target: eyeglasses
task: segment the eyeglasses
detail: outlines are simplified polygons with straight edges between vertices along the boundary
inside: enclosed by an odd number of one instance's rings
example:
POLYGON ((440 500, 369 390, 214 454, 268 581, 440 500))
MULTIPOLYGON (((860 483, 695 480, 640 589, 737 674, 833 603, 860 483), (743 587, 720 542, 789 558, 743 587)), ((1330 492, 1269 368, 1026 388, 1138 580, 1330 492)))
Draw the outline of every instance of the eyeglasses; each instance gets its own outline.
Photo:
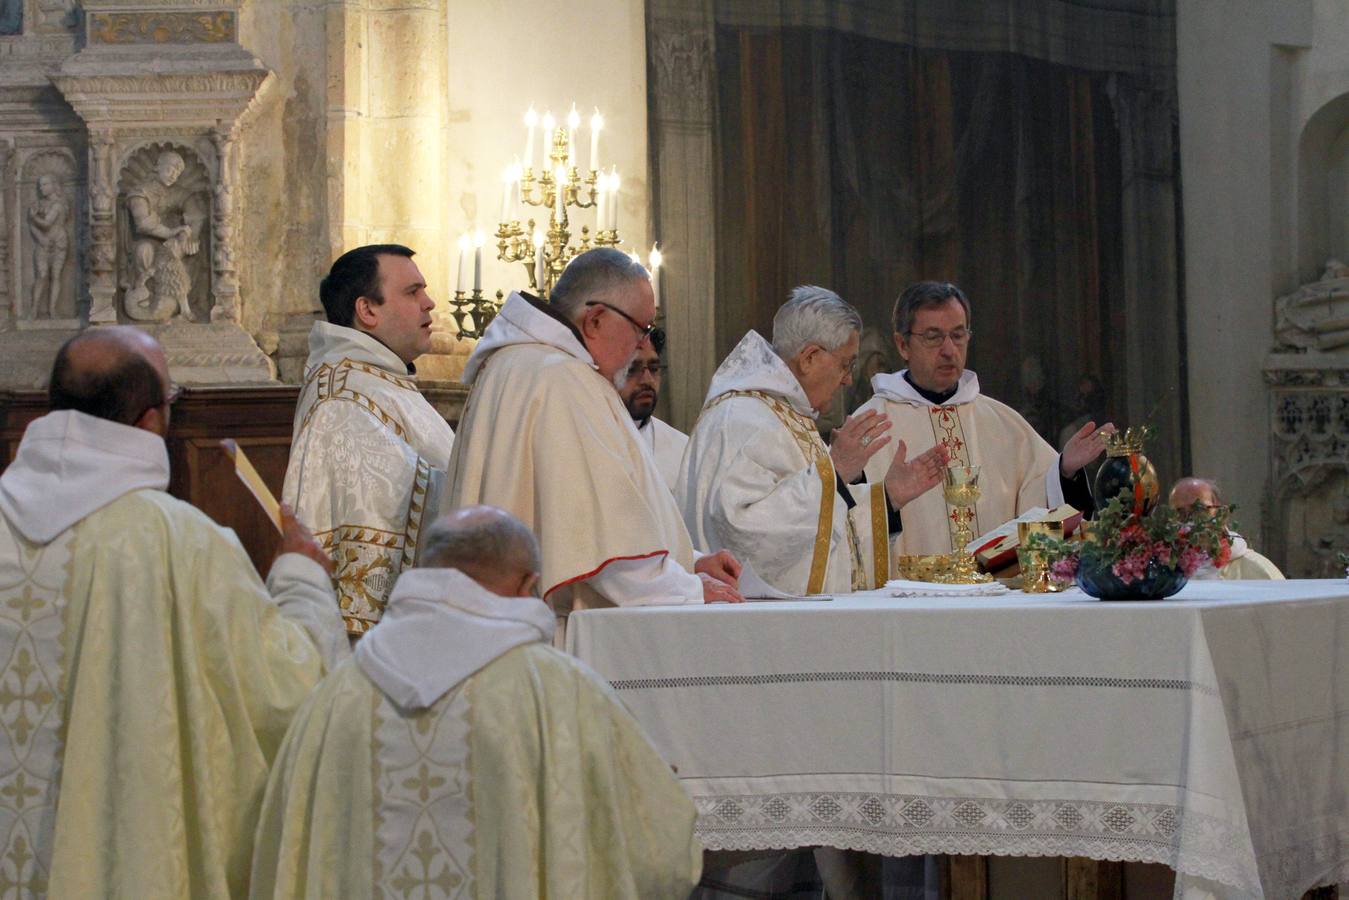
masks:
POLYGON ((601 306, 618 314, 630 323, 639 333, 639 339, 643 340, 650 336, 657 326, 654 323, 643 326, 631 316, 619 308, 603 301, 588 301, 583 305, 588 306, 601 306))
POLYGON ((663 373, 666 368, 661 364, 656 362, 647 364, 634 363, 628 370, 628 377, 633 378, 640 377, 643 372, 647 373, 653 377, 659 378, 663 373))
POLYGON ((820 345, 816 344, 819 349, 833 358, 838 361, 842 369, 855 378, 858 372, 859 357, 855 355, 849 360, 842 360, 836 351, 832 351, 820 345))
POLYGON ((170 382, 169 389, 164 401, 165 405, 173 405, 180 399, 183 393, 183 387, 175 382, 170 382))
POLYGON ((937 329, 931 329, 920 333, 908 332, 909 336, 919 341, 921 345, 927 348, 939 348, 949 338, 956 347, 963 347, 968 344, 972 336, 972 328, 961 327, 948 332, 937 329))

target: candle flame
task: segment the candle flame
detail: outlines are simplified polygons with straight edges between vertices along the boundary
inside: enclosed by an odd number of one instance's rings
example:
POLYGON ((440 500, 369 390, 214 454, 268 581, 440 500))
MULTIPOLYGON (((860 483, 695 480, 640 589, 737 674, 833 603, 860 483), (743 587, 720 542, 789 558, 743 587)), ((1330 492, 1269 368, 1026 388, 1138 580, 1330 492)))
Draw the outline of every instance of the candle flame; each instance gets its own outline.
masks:
POLYGON ((568 115, 567 120, 568 127, 574 130, 580 125, 580 117, 577 111, 575 103, 573 102, 572 107, 568 115))
POLYGON ((462 234, 458 241, 458 248, 462 251, 466 251, 470 245, 470 239, 468 234, 462 234))
POLYGON ((541 123, 544 129, 550 132, 555 128, 555 120, 550 111, 544 114, 541 123))
POLYGON ((596 109, 590 120, 590 127, 592 131, 601 131, 604 125, 604 119, 600 112, 596 109))
POLYGON ((540 248, 544 245, 545 237, 543 231, 537 227, 534 231, 532 241, 535 248, 540 248))
POLYGON ((654 244, 649 256, 650 268, 654 270, 661 266, 663 259, 662 255, 658 248, 658 245, 654 244))
POLYGON ((475 247, 480 248, 485 244, 485 237, 484 232, 480 229, 476 229, 473 238, 473 243, 475 247))
POLYGON ((538 115, 532 104, 531 104, 524 117, 524 124, 528 127, 533 128, 538 122, 538 115))

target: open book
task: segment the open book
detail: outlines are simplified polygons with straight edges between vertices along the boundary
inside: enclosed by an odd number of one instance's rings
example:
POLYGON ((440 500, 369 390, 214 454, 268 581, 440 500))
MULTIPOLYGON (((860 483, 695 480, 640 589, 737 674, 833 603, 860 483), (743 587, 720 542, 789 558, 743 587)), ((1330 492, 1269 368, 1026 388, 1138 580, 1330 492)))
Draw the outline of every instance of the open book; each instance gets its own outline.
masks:
POLYGON ((1015 562, 1019 541, 1017 525, 1021 522, 1062 522, 1065 537, 1071 534, 1082 521, 1082 513, 1065 503, 1052 511, 1042 507, 1033 507, 1017 517, 975 539, 968 544, 967 548, 975 557, 980 566, 987 571, 997 571, 1015 562))

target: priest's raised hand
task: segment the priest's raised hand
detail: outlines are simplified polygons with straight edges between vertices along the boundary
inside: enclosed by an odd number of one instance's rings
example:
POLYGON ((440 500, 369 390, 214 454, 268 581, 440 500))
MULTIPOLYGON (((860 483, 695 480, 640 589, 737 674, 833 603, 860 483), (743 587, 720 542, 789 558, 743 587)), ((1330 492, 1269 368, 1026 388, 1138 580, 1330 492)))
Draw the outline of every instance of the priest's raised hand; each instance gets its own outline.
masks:
POLYGON ((1112 433, 1117 429, 1111 422, 1097 428, 1095 422, 1089 421, 1066 442, 1060 455, 1060 470, 1064 478, 1073 478, 1084 467, 1101 455, 1105 449, 1105 435, 1112 433))
POLYGON ((907 460, 907 445, 902 439, 898 445, 893 461, 886 473, 884 482, 888 499, 893 509, 899 509, 909 502, 941 483, 944 469, 951 457, 945 444, 939 443, 911 460, 907 460))
POLYGON ((851 484, 862 476, 865 465, 875 453, 890 442, 890 437, 885 433, 890 430, 891 424, 888 415, 871 410, 852 415, 840 426, 832 432, 830 454, 836 472, 846 483, 851 484))

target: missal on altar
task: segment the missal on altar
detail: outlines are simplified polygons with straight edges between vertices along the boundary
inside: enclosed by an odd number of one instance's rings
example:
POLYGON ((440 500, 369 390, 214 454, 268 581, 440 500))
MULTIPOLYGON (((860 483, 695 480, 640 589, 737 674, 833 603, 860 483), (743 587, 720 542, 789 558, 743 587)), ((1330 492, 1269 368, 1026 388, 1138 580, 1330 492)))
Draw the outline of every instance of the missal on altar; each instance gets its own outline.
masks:
POLYGON ((1022 522, 1037 522, 1062 523, 1064 537, 1070 536, 1080 525, 1083 514, 1070 505, 1064 504, 1052 510, 1041 507, 1035 507, 970 542, 967 547, 983 570, 991 572, 1000 570, 1016 564, 1019 544, 1017 525, 1022 522))

